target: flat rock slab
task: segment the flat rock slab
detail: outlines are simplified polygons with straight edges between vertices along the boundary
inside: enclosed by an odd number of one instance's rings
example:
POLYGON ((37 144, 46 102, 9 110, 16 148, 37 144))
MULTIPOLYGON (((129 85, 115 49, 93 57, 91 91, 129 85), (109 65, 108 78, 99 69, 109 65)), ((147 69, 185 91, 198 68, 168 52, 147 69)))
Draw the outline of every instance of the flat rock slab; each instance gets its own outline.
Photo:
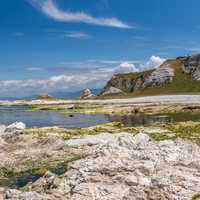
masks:
POLYGON ((74 147, 81 146, 90 146, 99 144, 103 144, 108 143, 112 141, 116 138, 120 136, 121 135, 123 135, 123 133, 118 134, 102 133, 97 135, 91 136, 92 135, 85 136, 79 139, 74 139, 68 140, 66 141, 66 145, 74 147))

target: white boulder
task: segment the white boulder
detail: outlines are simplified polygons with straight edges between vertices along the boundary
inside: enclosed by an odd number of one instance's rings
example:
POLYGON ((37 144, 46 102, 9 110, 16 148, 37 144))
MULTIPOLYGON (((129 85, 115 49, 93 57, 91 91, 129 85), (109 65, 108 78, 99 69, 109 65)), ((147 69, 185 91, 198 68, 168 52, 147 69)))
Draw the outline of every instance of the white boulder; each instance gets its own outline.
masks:
POLYGON ((26 125, 22 122, 16 122, 12 124, 10 124, 10 125, 6 127, 5 132, 10 132, 21 131, 25 129, 26 127, 26 125))

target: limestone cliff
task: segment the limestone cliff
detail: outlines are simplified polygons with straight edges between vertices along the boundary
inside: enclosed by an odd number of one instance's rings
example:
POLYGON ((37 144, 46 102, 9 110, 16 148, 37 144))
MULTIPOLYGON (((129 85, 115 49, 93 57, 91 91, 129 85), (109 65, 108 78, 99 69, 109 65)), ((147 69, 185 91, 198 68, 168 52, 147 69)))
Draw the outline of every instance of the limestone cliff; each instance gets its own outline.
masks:
POLYGON ((159 68, 147 71, 141 72, 124 74, 120 74, 114 75, 104 88, 102 95, 108 95, 111 87, 119 89, 124 93, 130 94, 147 95, 175 93, 200 92, 200 54, 197 55, 180 57, 178 57, 175 59, 168 60, 163 63, 159 68))

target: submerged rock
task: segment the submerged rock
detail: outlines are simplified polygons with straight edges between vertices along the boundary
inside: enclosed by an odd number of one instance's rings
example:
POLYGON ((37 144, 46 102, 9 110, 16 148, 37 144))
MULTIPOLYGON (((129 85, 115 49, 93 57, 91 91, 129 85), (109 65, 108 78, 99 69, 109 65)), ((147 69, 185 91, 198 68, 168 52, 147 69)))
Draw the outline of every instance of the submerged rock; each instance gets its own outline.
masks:
MULTIPOLYGON (((171 141, 166 141, 158 142, 151 139, 148 135, 141 133, 135 136, 125 133, 107 136, 109 140, 103 142, 100 140, 91 146, 90 143, 80 143, 87 147, 90 153, 88 157, 76 161, 70 165, 70 169, 65 173, 63 177, 57 177, 60 181, 54 188, 50 188, 45 191, 36 192, 33 188, 31 193, 13 190, 8 190, 6 199, 25 200, 29 200, 31 195, 38 196, 38 200, 39 198, 52 200, 56 199, 81 200, 128 200, 136 200, 140 199, 147 200, 153 199, 154 200, 178 200, 176 199, 186 200, 190 199, 199 192, 200 184, 199 174, 200 160, 200 147, 190 142, 181 140, 171 141)), ((50 175, 47 179, 55 180, 55 175, 50 175)), ((80 142, 74 142, 75 145, 80 142)))

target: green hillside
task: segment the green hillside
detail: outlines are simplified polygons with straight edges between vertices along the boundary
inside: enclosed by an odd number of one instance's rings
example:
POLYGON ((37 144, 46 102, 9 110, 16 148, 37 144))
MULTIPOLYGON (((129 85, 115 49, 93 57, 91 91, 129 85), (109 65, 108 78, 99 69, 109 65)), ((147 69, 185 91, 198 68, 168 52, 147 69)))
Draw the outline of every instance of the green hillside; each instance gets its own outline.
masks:
MULTIPOLYGON (((120 94, 115 94, 105 95, 105 98, 114 97, 122 97, 127 96, 125 97, 131 96, 129 97, 140 96, 163 95, 174 94, 199 94, 200 92, 200 81, 195 80, 193 79, 191 74, 183 71, 183 66, 181 62, 179 60, 175 59, 176 60, 169 60, 164 63, 159 67, 161 68, 164 66, 169 65, 174 71, 175 77, 174 75, 173 80, 171 83, 163 84, 159 86, 152 86, 137 90, 138 91, 129 91, 125 88, 119 88, 124 92, 120 94)), ((144 77, 149 75, 154 70, 150 70, 148 71, 136 73, 120 74, 119 74, 115 76, 115 83, 117 79, 120 79, 122 83, 123 81, 131 78, 132 79, 137 80, 138 77, 144 77)), ((111 86, 115 87, 113 86, 112 78, 107 84, 105 88, 109 88, 111 86)))

